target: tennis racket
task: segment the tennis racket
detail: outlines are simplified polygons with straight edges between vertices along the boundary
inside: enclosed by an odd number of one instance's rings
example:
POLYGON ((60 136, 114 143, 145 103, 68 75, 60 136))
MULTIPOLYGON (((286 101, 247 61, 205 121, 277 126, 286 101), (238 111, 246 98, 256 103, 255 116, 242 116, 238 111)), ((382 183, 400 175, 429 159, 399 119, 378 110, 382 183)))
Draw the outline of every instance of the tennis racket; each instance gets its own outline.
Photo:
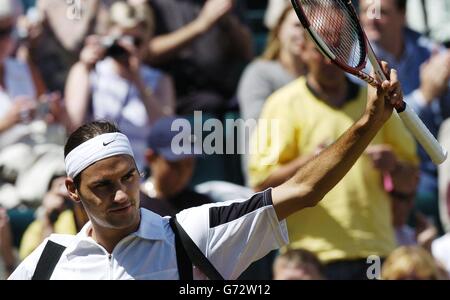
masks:
MULTIPOLYGON (((379 87, 381 83, 377 79, 362 71, 366 67, 367 57, 373 67, 376 75, 383 81, 387 79, 359 21, 358 16, 350 0, 291 0, 298 17, 303 26, 322 54, 343 70, 363 80, 372 86, 379 87)), ((446 160, 447 152, 437 141, 414 111, 403 101, 400 106, 394 107, 405 125, 425 150, 435 164, 440 164, 446 160)))

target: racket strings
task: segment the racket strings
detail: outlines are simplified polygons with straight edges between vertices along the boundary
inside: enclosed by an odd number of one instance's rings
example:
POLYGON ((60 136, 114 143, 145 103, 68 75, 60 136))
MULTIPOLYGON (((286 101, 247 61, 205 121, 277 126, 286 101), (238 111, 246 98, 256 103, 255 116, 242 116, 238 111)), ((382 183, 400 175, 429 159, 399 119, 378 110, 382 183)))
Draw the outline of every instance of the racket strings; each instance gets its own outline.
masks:
POLYGON ((319 35, 339 62, 354 68, 361 67, 365 62, 365 47, 364 40, 361 36, 358 20, 354 19, 345 3, 341 0, 300 0, 306 16, 311 26, 319 35))

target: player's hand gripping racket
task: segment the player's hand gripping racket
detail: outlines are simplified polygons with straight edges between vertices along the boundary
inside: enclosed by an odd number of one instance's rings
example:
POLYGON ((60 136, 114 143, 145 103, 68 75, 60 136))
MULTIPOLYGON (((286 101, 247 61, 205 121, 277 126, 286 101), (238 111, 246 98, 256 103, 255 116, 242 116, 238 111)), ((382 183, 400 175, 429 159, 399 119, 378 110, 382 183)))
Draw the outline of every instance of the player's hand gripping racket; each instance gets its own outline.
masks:
MULTIPOLYGON (((387 79, 360 24, 357 14, 350 0, 291 0, 294 8, 303 26, 317 46, 320 51, 335 64, 345 71, 354 75, 372 85, 377 87, 381 84, 377 79, 362 71, 364 70, 368 56, 376 75, 383 81, 387 79)), ((413 110, 403 101, 401 105, 395 108, 405 125, 423 147, 436 165, 445 161, 447 154, 413 110)))

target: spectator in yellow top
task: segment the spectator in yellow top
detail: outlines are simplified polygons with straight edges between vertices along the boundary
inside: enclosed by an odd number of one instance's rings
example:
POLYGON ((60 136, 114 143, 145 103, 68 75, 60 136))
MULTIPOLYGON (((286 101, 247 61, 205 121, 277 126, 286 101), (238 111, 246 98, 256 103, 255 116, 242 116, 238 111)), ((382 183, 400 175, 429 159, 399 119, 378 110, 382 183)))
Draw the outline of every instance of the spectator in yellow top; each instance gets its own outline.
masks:
MULTIPOLYGON (((406 130, 398 117, 393 115, 375 138, 365 153, 336 187, 329 192, 318 206, 298 212, 288 218, 288 228, 292 249, 303 248, 316 254, 325 264, 325 276, 330 279, 365 279, 367 269, 366 258, 371 255, 386 256, 396 247, 391 221, 390 200, 385 187, 398 193, 409 194, 414 192, 415 177, 410 175, 418 161, 415 142, 406 130)), ((363 113, 367 97, 367 91, 352 83, 342 71, 321 55, 311 40, 305 40, 300 52, 308 70, 306 77, 301 77, 273 94, 266 103, 251 142, 251 155, 249 165, 250 184, 257 190, 278 186, 293 176, 298 168, 310 160, 324 147, 332 143, 363 113)))

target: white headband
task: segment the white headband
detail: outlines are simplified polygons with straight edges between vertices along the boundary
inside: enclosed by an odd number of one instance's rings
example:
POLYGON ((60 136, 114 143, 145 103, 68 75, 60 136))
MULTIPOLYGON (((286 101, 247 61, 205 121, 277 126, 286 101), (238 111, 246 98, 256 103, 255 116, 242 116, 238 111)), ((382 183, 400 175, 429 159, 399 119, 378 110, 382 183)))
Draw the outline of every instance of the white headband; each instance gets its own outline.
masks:
POLYGON ((65 161, 66 172, 69 177, 74 178, 78 175, 85 169, 97 161, 110 157, 123 154, 129 155, 135 158, 128 139, 124 134, 115 132, 117 133, 108 133, 97 136, 81 144, 74 149, 66 156, 65 161))

